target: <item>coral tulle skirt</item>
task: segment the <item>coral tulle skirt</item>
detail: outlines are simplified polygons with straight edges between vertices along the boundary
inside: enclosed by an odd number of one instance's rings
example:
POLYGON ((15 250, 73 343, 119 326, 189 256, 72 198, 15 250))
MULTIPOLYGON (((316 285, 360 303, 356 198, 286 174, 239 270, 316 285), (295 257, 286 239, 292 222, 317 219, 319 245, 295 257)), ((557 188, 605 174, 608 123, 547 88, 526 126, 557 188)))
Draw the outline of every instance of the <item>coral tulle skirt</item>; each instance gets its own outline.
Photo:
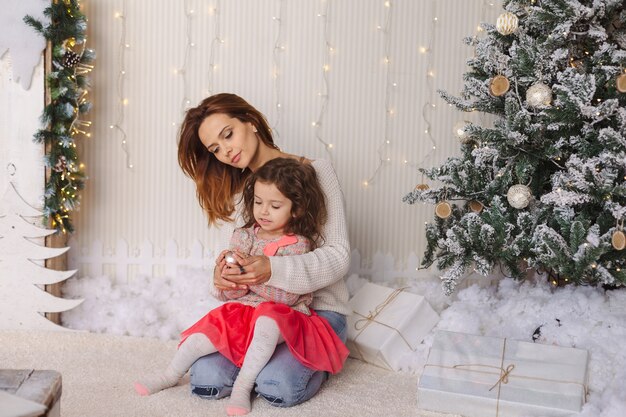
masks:
POLYGON ((256 320, 260 316, 268 316, 275 320, 286 343, 292 354, 305 366, 315 370, 321 370, 336 373, 340 371, 349 351, 325 319, 319 316, 312 310, 310 316, 295 310, 286 305, 272 302, 265 302, 255 307, 233 302, 229 302, 211 311, 188 329, 181 333, 181 344, 190 335, 196 333, 203 333, 209 338, 219 352, 240 368, 251 341, 256 320))

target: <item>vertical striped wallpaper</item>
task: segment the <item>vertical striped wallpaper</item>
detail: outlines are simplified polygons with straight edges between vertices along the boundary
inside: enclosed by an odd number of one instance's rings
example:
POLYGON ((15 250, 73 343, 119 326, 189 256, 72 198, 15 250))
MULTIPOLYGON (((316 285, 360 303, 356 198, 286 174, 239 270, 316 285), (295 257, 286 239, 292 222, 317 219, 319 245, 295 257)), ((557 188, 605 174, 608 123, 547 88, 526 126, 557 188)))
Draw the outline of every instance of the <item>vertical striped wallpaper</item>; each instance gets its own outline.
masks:
POLYGON ((83 2, 89 19, 89 44, 98 52, 92 78, 92 137, 80 150, 89 178, 83 193, 81 210, 76 214, 72 250, 79 251, 100 239, 110 251, 119 239, 125 239, 132 250, 148 240, 161 250, 171 237, 185 249, 197 238, 212 250, 217 249, 217 231, 209 229, 195 198, 193 183, 184 177, 177 164, 176 143, 186 95, 193 106, 208 94, 211 81, 214 92, 233 92, 242 96, 264 113, 277 133, 276 142, 287 152, 332 160, 344 191, 352 247, 359 250, 365 262, 377 252, 391 253, 400 265, 411 252, 420 256, 425 247, 423 224, 433 218, 433 207, 405 205, 400 199, 422 180, 415 165, 430 167, 458 152, 458 144, 451 127, 458 121, 475 115, 460 114, 437 96, 436 88, 459 93, 466 61, 473 51, 461 41, 466 36, 475 34, 480 21, 493 22, 501 11, 500 3, 483 0, 392 0, 389 10, 383 0, 201 0, 173 1, 125 0, 125 19, 114 17, 122 10, 123 0, 90 0, 83 2), (127 146, 133 168, 127 168, 120 134, 109 127, 118 120, 121 55, 125 71, 122 96, 128 100, 123 109, 127 146), (316 136, 316 129, 313 125, 323 108, 324 64, 328 63, 328 99, 321 126, 317 130, 325 142, 334 144, 329 154, 316 136), (434 151, 424 131, 426 124, 421 111, 432 89, 435 108, 426 112, 438 148, 434 151), (435 39, 430 58, 434 74, 431 87, 426 76, 429 58, 418 49, 429 44, 431 37, 435 39), (216 45, 213 57, 214 69, 210 68, 211 45, 217 30, 223 42, 216 45), (361 184, 376 171, 380 157, 388 158, 367 188, 361 184), (392 13, 387 33, 376 28, 385 25, 387 13, 392 13), (185 59, 188 32, 193 45, 185 59), (128 47, 120 43, 124 24, 128 47), (389 52, 390 64, 383 63, 386 44, 389 52), (385 103, 386 96, 394 113, 389 117, 385 103), (334 49, 327 59, 326 39, 334 49), (433 33, 432 17, 438 17, 433 33))

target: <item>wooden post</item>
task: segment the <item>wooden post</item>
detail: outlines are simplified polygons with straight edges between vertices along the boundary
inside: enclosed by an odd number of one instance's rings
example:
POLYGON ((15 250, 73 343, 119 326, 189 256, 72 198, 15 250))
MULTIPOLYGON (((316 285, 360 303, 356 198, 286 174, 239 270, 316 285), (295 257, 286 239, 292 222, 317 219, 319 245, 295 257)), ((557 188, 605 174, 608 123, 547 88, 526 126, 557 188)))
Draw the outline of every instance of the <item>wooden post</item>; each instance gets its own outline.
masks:
MULTIPOLYGON (((44 54, 44 106, 48 105, 52 102, 50 90, 46 82, 46 78, 52 71, 52 44, 48 40, 44 54)), ((67 234, 57 233, 56 234, 46 237, 45 242, 46 247, 60 248, 67 247, 67 234)), ((67 270, 67 252, 60 256, 46 260, 45 263, 46 268, 54 270, 67 270)), ((61 297, 61 283, 45 285, 45 290, 56 297, 61 297)), ((60 325, 60 313, 45 313, 46 318, 55 323, 60 325)), ((45 176, 45 183, 48 182, 50 175, 50 169, 46 167, 45 176)), ((45 148, 45 153, 49 154, 49 149, 45 148)), ((47 227, 53 227, 49 223, 47 227)))

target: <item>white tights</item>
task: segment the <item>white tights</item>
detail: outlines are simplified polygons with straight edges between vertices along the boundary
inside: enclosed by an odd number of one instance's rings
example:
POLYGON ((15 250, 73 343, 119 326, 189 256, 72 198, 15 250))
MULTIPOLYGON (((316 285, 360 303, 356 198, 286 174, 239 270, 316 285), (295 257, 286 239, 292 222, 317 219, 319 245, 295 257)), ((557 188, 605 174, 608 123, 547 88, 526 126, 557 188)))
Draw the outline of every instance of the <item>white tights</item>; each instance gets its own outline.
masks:
MULTIPOLYGON (((256 321, 253 337, 237 379, 234 384, 231 396, 226 406, 227 415, 243 415, 249 413, 251 409, 250 396, 257 376, 270 359, 278 344, 284 342, 277 324, 271 317, 261 316, 256 321)), ((217 351, 209 339, 203 333, 196 333, 189 336, 180 346, 171 362, 163 373, 144 378, 140 381, 135 382, 135 390, 141 395, 149 395, 176 385, 196 360, 201 357, 217 351)))

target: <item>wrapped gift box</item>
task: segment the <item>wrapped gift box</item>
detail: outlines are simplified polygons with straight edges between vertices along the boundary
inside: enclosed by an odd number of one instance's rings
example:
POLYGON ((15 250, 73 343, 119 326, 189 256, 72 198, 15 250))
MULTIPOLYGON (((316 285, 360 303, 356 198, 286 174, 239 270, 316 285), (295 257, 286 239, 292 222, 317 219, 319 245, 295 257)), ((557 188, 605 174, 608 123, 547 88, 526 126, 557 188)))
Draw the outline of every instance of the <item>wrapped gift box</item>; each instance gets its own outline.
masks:
POLYGON ((400 289, 393 289, 369 283, 361 288, 349 302, 353 312, 348 318, 348 329, 347 344, 351 356, 390 370, 399 370, 401 366, 400 361, 403 355, 415 351, 416 347, 431 330, 439 320, 439 316, 422 296, 404 291, 400 289))
POLYGON ((454 332, 438 331, 435 335, 428 359, 418 383, 418 408, 458 414, 470 417, 564 416, 581 411, 586 395, 588 351, 579 349, 537 344, 499 338, 478 336, 454 332))

